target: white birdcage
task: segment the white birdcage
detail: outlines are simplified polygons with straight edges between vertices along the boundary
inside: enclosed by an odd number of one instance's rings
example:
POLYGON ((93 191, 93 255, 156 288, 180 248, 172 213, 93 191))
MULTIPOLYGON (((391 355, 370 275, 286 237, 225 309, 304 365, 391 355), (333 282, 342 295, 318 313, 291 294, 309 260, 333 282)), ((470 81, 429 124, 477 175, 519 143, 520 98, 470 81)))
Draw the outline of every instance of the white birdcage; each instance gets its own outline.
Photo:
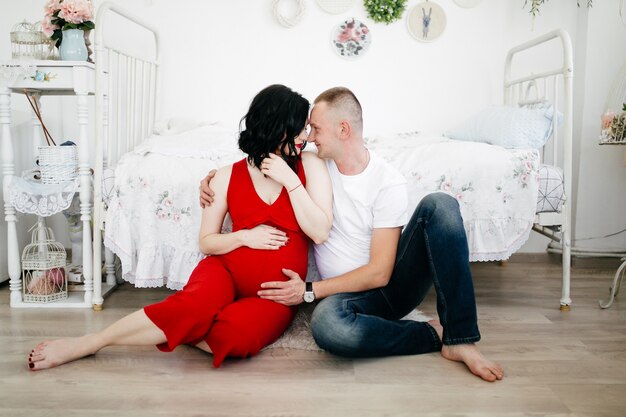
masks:
POLYGON ((44 225, 42 220, 32 228, 31 243, 24 248, 22 256, 23 280, 23 302, 46 303, 66 299, 68 295, 67 281, 65 268, 66 264, 66 252, 63 246, 54 240, 54 236, 52 230, 44 225))
POLYGON ((37 23, 31 23, 24 21, 15 25, 14 25, 10 34, 12 49, 12 59, 18 59, 35 60, 42 59, 44 54, 45 37, 37 23))

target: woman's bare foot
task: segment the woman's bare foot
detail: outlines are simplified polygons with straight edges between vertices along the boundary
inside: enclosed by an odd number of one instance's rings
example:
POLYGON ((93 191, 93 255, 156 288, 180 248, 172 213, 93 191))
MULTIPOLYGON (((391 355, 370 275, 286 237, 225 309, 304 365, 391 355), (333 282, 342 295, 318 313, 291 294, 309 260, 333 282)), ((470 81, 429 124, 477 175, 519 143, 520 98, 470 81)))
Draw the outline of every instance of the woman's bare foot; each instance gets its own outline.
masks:
POLYGON ((460 344, 458 345, 443 345, 441 353, 444 358, 451 360, 465 363, 472 373, 487 381, 492 382, 500 380, 504 377, 504 372, 500 365, 485 358, 474 344, 460 344))
POLYGON ((34 371, 52 368, 66 363, 95 353, 95 349, 91 348, 91 343, 87 336, 71 338, 42 342, 31 351, 29 358, 29 368, 34 371))

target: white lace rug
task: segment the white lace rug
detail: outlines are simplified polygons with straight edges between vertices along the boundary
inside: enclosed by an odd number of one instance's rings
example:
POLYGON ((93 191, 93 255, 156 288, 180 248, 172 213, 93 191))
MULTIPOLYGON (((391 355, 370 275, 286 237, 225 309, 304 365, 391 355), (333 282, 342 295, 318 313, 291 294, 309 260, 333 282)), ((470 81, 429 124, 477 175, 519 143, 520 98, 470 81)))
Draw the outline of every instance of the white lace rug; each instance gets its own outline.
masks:
MULTIPOLYGON (((302 305, 299 310, 293 322, 283 335, 275 342, 264 349, 280 348, 306 350, 311 351, 321 351, 312 337, 310 323, 311 316, 314 306, 312 305, 302 305)), ((404 320, 425 321, 433 319, 418 310, 414 310, 402 319, 404 320)))

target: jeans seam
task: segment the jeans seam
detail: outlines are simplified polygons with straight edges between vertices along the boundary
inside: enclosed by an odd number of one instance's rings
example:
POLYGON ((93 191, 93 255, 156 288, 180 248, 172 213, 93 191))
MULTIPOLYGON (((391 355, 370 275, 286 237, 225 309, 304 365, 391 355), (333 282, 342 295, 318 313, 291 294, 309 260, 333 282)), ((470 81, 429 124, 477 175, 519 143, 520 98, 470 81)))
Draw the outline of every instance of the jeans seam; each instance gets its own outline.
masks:
POLYGON ((481 340, 480 334, 476 336, 467 337, 463 338, 459 338, 445 339, 442 344, 448 345, 469 344, 475 343, 481 340))
POLYGON ((446 313, 445 317, 439 317, 441 321, 444 328, 448 327, 447 326, 447 303, 444 295, 441 289, 432 257, 427 230, 427 222, 425 222, 424 229, 424 235, 425 245, 427 249, 427 253, 428 259, 432 272, 432 276, 433 284, 436 288, 437 297, 440 299, 443 308, 446 313))

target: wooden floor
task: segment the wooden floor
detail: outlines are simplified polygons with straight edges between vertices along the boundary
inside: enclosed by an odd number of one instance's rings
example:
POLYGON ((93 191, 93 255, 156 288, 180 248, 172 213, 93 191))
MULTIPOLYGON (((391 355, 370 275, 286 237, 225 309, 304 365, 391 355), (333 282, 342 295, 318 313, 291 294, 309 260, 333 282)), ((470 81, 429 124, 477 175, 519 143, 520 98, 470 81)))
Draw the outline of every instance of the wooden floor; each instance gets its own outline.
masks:
MULTIPOLYGON (((507 374, 505 380, 492 384, 483 382, 466 371, 463 365, 444 360, 438 353, 424 355, 362 360, 348 360, 318 352, 271 349, 250 360, 229 360, 219 369, 213 369, 208 355, 192 348, 182 347, 169 355, 152 348, 108 348, 94 356, 52 370, 34 373, 28 371, 26 358, 31 348, 44 339, 79 335, 99 329, 144 304, 159 300, 167 294, 167 290, 140 290, 124 285, 108 298, 103 312, 67 310, 13 310, 8 307, 8 285, 0 287, 0 416, 20 417, 59 416, 255 416, 527 416, 626 416, 626 294, 621 294, 609 310, 600 310, 597 299, 606 298, 618 260, 576 260, 572 273, 573 309, 569 312, 559 312, 560 266, 546 258, 518 256, 505 266, 494 264, 473 264, 482 339, 479 346, 485 354, 503 365, 507 374)), ((431 295, 421 307, 426 313, 434 312, 434 299, 431 295)))

